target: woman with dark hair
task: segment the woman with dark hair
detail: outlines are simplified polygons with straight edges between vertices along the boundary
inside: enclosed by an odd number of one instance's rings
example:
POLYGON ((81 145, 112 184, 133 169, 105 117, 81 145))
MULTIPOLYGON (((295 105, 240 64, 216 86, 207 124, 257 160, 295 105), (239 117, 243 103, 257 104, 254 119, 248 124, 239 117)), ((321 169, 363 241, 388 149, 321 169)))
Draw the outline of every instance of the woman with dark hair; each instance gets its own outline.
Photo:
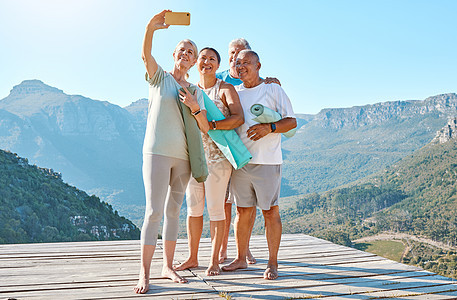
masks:
POLYGON ((203 181, 207 173, 198 127, 204 134, 208 131, 209 125, 206 115, 202 91, 186 81, 188 70, 197 62, 197 48, 191 40, 184 40, 179 42, 173 53, 174 64, 172 72, 167 73, 158 65, 151 53, 153 35, 156 30, 169 28, 164 24, 166 9, 152 18, 147 25, 142 50, 142 56, 146 69, 146 78, 149 84, 149 98, 147 124, 143 148, 143 176, 146 198, 146 208, 144 221, 141 233, 141 267, 138 285, 133 289, 137 293, 146 293, 149 288, 150 265, 156 246, 160 222, 165 214, 163 226, 163 244, 164 250, 162 275, 178 283, 188 282, 176 273, 172 265, 175 251, 178 228, 179 213, 184 197, 185 189, 191 175, 203 181), (200 165, 191 163, 194 159, 191 144, 196 140, 200 143, 201 155, 200 165), (189 137, 188 133, 189 127, 199 134, 189 137), (188 90, 196 90, 193 95, 188 90), (199 172, 195 166, 204 171, 199 172))
MULTIPOLYGON (((202 132, 202 137, 209 174, 207 179, 203 184, 191 179, 186 191, 186 200, 188 208, 187 230, 188 234, 189 258, 175 269, 181 270, 198 267, 198 249, 203 227, 203 214, 205 199, 210 220, 210 227, 212 246, 211 261, 205 273, 209 276, 220 274, 219 259, 219 254, 224 235, 225 223, 225 212, 224 208, 227 185, 232 172, 232 166, 208 135, 202 132)), ((210 130, 230 130, 238 127, 244 123, 243 111, 237 93, 232 85, 216 78, 216 72, 220 64, 220 55, 215 49, 207 47, 200 51, 197 61, 197 66, 200 76, 199 86, 209 97, 224 115, 226 119, 217 121, 213 120, 209 121, 210 130)))

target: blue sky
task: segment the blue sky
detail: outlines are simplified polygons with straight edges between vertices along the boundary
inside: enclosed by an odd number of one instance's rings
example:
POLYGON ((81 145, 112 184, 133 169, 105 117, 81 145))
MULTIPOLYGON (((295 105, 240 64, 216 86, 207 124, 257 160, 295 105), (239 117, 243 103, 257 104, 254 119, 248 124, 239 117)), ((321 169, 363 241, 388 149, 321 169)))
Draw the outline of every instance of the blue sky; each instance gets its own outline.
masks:
MULTIPOLYGON (((297 113, 316 113, 324 108, 349 107, 394 100, 424 99, 429 96, 457 91, 457 17, 457 1, 386 0, 354 1, 332 0, 320 1, 238 1, 179 1, 67 0, 0 0, 0 99, 7 96, 12 87, 26 79, 38 79, 69 94, 78 94, 124 106, 148 95, 147 85, 144 80, 144 68, 140 55, 145 25, 154 14, 166 8, 175 11, 189 11, 191 15, 191 26, 174 26, 156 33, 154 39, 153 54, 166 71, 172 68, 172 52, 178 41, 186 37, 194 40, 200 48, 210 46, 218 49, 222 57, 221 71, 228 68, 227 44, 234 38, 245 37, 259 54, 262 62, 261 75, 279 78, 297 113)), ((190 81, 198 81, 197 71, 192 68, 190 81)))

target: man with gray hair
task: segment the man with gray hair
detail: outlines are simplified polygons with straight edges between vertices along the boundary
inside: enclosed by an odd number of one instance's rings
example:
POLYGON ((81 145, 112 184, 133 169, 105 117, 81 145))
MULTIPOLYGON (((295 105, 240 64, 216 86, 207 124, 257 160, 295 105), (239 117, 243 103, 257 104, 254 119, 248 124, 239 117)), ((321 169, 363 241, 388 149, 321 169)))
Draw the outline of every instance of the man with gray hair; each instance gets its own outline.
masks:
MULTIPOLYGON (((239 38, 232 40, 229 44, 229 69, 216 74, 216 77, 222 80, 235 86, 242 84, 242 81, 238 77, 236 73, 236 68, 235 64, 238 53, 242 50, 248 49, 250 50, 251 48, 247 40, 243 38, 239 38)), ((232 211, 233 197, 229 196, 227 191, 225 207, 225 212, 226 222, 224 239, 222 245, 220 253, 220 257, 219 262, 223 263, 227 257, 227 253, 228 239, 230 231, 231 220, 232 216, 232 211)), ((255 264, 256 260, 248 248, 247 259, 248 264, 255 264)), ((255 221, 255 217, 256 213, 254 211, 251 217, 251 232, 255 221)))
POLYGON ((222 80, 235 86, 242 84, 242 81, 238 77, 236 73, 236 69, 235 65, 237 56, 240 51, 245 49, 252 50, 247 40, 243 38, 238 38, 233 40, 229 44, 229 52, 228 50, 229 58, 229 69, 216 74, 216 77, 222 80))
POLYGON ((223 267, 224 272, 247 268, 246 258, 251 231, 250 227, 251 217, 257 206, 261 209, 265 220, 265 230, 269 252, 269 260, 263 277, 270 280, 278 278, 278 265, 277 258, 282 232, 282 226, 279 211, 279 196, 280 192, 282 156, 281 145, 281 133, 285 133, 297 126, 296 119, 289 98, 281 87, 276 84, 265 84, 264 80, 258 75, 261 65, 257 53, 251 50, 243 50, 238 53, 236 61, 236 67, 237 75, 244 83, 235 87, 239 95, 245 118, 245 123, 235 130, 252 155, 252 160, 241 169, 234 170, 232 174, 230 191, 233 195, 237 210, 235 225, 235 233, 237 244, 237 258, 227 266, 223 267), (257 123, 250 109, 253 104, 260 104, 279 113, 282 117, 280 121, 269 123, 257 123))
MULTIPOLYGON (((238 77, 236 70, 236 59, 239 52, 243 50, 251 50, 251 46, 247 40, 243 38, 239 38, 232 40, 229 44, 229 69, 216 74, 216 77, 222 80, 235 86, 242 84, 242 81, 238 77)), ((220 253, 220 263, 224 262, 227 257, 227 251, 228 239, 230 230, 232 206, 233 202, 233 198, 228 195, 225 206, 225 213, 226 219, 225 234, 223 242, 220 253)), ((255 264, 256 260, 248 248, 247 259, 248 264, 255 264)), ((265 83, 276 83, 280 85, 280 83, 278 79, 270 77, 265 78, 265 83)), ((256 210, 251 217, 251 222, 250 227, 251 233, 255 222, 256 210)))

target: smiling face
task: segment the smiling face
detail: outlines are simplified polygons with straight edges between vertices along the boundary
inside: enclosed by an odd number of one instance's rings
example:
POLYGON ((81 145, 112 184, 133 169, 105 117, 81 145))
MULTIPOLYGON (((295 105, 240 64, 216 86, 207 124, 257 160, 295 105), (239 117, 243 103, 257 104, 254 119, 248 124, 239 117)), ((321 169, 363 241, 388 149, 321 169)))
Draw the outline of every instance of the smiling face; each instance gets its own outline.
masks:
POLYGON ((173 53, 175 64, 178 68, 183 68, 187 70, 191 68, 196 62, 196 57, 197 55, 195 46, 190 42, 186 41, 181 41, 177 46, 174 52, 173 53))
POLYGON ((246 51, 241 51, 237 57, 236 64, 236 71, 238 76, 243 82, 257 80, 259 77, 260 63, 256 56, 253 52, 249 50, 244 50, 246 51))
POLYGON ((229 61, 230 69, 234 71, 233 73, 237 73, 235 72, 236 66, 236 60, 238 55, 240 51, 245 50, 246 48, 244 45, 240 44, 233 44, 229 49, 229 61))
POLYGON ((200 52, 200 53, 197 60, 197 66, 199 73, 203 75, 206 74, 215 74, 216 70, 219 68, 219 64, 217 54, 213 51, 209 49, 205 49, 200 52))

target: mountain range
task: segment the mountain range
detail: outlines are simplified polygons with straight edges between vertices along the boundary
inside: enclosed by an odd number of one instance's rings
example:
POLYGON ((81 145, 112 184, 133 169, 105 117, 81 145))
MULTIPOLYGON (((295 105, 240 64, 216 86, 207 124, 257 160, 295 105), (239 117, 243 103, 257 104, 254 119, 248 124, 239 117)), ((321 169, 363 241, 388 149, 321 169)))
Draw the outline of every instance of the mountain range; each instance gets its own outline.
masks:
MULTIPOLYGON (((123 108, 105 101, 100 101, 77 95, 69 95, 38 80, 26 80, 13 88, 8 96, 0 101, 0 149, 8 150, 28 159, 32 163, 61 172, 65 181, 102 198, 139 225, 143 212, 144 195, 141 174, 141 150, 147 116, 147 99, 141 99, 123 108)), ((449 117, 457 115, 457 94, 442 94, 422 100, 392 101, 357 107, 332 109, 325 109, 315 115, 297 114, 299 129, 294 138, 282 140, 284 157, 282 195, 289 196, 326 191, 362 178, 385 168, 427 144, 446 123, 449 117)))
POLYGON ((133 109, 131 114, 128 110, 104 101, 93 100, 79 95, 67 95, 60 90, 49 86, 37 80, 27 80, 14 87, 8 96, 0 101, 0 148, 14 152, 29 159, 32 163, 61 172, 65 181, 100 197, 116 206, 122 203, 139 205, 144 202, 141 172, 141 148, 144 131, 138 124, 133 109))
POLYGON ((287 182, 287 187, 283 189, 283 196, 325 191, 351 182, 369 175, 390 165, 423 146, 432 140, 435 135, 447 122, 449 118, 457 115, 457 95, 452 93, 430 97, 421 101, 392 101, 357 107, 334 109, 325 109, 312 117, 298 132, 295 137, 283 143, 283 148, 286 155, 283 172, 283 176, 287 182))

